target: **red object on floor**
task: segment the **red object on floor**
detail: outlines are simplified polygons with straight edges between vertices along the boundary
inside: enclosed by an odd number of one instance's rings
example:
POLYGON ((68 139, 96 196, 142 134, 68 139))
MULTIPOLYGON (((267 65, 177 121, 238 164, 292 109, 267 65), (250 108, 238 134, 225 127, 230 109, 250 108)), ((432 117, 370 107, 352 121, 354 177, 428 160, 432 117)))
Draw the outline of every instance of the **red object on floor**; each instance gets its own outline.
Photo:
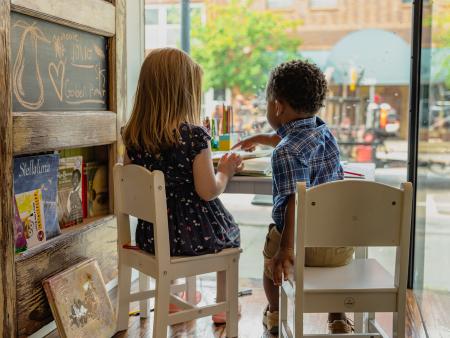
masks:
MULTIPOLYGON (((221 325, 226 324, 226 312, 222 312, 212 316, 213 323, 216 325, 221 325)), ((240 317, 241 313, 241 305, 239 301, 238 306, 238 314, 240 317)))
MULTIPOLYGON (((182 309, 181 308, 174 304, 169 304, 169 313, 174 313, 182 311, 182 309)), ((196 291, 196 296, 195 303, 196 305, 200 302, 202 298, 202 294, 198 291, 196 291)), ((186 301, 187 300, 187 296, 186 292, 182 292, 180 296, 180 298, 181 298, 186 301)))

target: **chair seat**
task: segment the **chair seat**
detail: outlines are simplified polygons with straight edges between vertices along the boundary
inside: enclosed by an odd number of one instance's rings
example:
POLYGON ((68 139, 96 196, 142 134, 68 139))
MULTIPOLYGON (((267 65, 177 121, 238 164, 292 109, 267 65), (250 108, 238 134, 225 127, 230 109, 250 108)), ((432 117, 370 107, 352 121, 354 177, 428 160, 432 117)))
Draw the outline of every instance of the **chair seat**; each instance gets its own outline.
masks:
POLYGON ((304 279, 304 292, 307 293, 335 293, 358 292, 363 292, 367 291, 374 292, 396 292, 397 288, 394 283, 394 277, 374 259, 356 259, 346 266, 329 268, 317 267, 306 267, 304 279))
POLYGON ((180 263, 186 261, 192 262, 193 261, 200 261, 214 258, 218 258, 231 255, 238 255, 242 252, 242 248, 227 248, 229 249, 224 249, 218 253, 210 254, 195 256, 172 256, 171 259, 171 263, 180 263))
MULTIPOLYGON (((242 253, 242 248, 228 248, 230 249, 225 249, 219 252, 214 254, 210 254, 195 256, 172 256, 170 261, 173 263, 179 263, 187 261, 191 262, 194 261, 198 261, 215 258, 218 258, 231 255, 236 255, 242 253)), ((129 255, 139 256, 143 256, 147 259, 156 260, 154 255, 147 252, 135 246, 131 248, 125 248, 127 247, 122 248, 123 252, 129 255)))

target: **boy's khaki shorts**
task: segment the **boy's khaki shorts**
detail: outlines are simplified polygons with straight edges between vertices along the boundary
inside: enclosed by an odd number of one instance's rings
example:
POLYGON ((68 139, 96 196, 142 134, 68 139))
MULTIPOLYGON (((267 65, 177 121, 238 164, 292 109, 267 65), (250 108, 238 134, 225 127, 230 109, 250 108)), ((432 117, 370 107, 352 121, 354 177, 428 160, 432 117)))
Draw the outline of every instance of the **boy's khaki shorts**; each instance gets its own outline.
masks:
MULTIPOLYGON (((353 257, 354 251, 354 247, 338 247, 336 248, 318 247, 316 248, 306 248, 305 257, 305 266, 314 267, 337 267, 349 264, 349 263, 353 257)), ((270 261, 278 251, 280 245, 281 235, 274 224, 270 224, 263 251, 264 261, 264 275, 273 281, 273 275, 271 270, 270 261)))

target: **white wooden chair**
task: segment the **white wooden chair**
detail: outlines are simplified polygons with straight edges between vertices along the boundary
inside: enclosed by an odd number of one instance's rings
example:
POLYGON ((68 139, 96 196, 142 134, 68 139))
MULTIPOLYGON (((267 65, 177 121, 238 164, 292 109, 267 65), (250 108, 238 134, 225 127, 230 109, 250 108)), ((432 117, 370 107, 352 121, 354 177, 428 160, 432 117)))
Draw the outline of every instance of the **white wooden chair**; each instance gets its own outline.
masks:
POLYGON ((365 313, 364 326, 350 337, 385 337, 386 334, 375 320, 374 312, 394 312, 393 322, 394 337, 405 337, 406 284, 407 280, 412 202, 412 183, 403 183, 401 189, 373 182, 349 180, 329 183, 317 186, 307 190, 305 183, 297 183, 295 257, 295 276, 282 284, 280 295, 280 337, 343 337, 348 335, 304 335, 303 324, 304 313, 346 312, 365 313), (396 247, 395 277, 387 271, 374 259, 356 259, 346 266, 334 268, 304 267, 305 259, 305 247, 340 247, 342 246, 362 247, 385 246, 396 247), (287 307, 287 300, 294 301, 293 312, 293 325, 289 326, 287 307))
MULTIPOLYGON (((141 312, 145 316, 148 312, 147 302, 149 298, 155 297, 155 304, 153 328, 153 337, 162 338, 167 336, 167 326, 226 311, 227 320, 226 333, 228 337, 238 337, 238 266, 241 249, 237 248, 223 250, 219 253, 192 257, 171 257, 170 252, 164 174, 159 171, 150 172, 142 166, 117 164, 114 168, 115 210, 118 224, 118 255, 119 263, 118 308, 117 331, 128 330, 129 303, 135 301, 141 301, 141 312), (225 271, 226 277, 226 300, 210 305, 199 307, 174 295, 179 289, 171 287, 171 281, 182 278, 218 271, 225 271), (156 254, 152 255, 142 250, 125 248, 131 241, 129 216, 134 216, 154 224, 155 250, 156 254), (141 274, 139 292, 131 294, 131 268, 137 269, 141 274), (173 303, 181 308, 180 312, 169 314, 169 303, 173 303), (156 282, 156 290, 149 290, 149 281, 147 276, 154 278, 156 282)), ((191 286, 191 295, 195 294, 195 287, 191 286)))

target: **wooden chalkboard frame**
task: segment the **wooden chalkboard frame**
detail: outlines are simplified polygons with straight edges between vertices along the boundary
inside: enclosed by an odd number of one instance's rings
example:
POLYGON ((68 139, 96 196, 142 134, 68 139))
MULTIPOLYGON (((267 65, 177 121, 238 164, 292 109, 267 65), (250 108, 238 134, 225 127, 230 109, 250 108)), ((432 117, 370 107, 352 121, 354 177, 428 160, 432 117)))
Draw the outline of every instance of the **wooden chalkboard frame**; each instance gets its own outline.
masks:
POLYGON ((0 0, 0 89, 0 131, 0 238, 2 244, 0 247, 0 304, 2 304, 2 311, 0 311, 0 336, 5 338, 16 335, 16 319, 14 315, 16 308, 14 246, 14 238, 12 220, 12 198, 13 190, 12 185, 13 181, 12 170, 12 119, 11 110, 12 106, 10 80, 10 57, 9 53, 10 37, 9 33, 10 17, 10 5, 9 0, 0 0))
MULTIPOLYGON (((47 303, 40 282, 43 276, 65 268, 77 260, 86 256, 98 258, 105 280, 108 281, 116 277, 116 221, 111 203, 110 215, 95 219, 88 219, 81 225, 18 258, 14 254, 12 214, 12 168, 13 156, 21 154, 103 144, 107 144, 110 170, 115 163, 123 160, 124 149, 118 136, 126 115, 126 87, 125 0, 112 0, 108 2, 103 0, 0 0, 0 89, 0 190, 0 239, 2 243, 0 247, 0 303, 2 307, 0 314, 0 337, 24 337, 34 332, 51 320, 47 303), (109 91, 109 111, 73 112, 42 112, 36 113, 12 112, 10 58, 10 20, 11 10, 16 12, 108 37, 109 91), (75 121, 84 121, 72 132, 63 126, 75 121), (84 126, 90 124, 101 126, 102 132, 84 126), (59 257, 56 267, 48 262, 52 257, 59 257), (39 266, 40 276, 33 274, 32 268, 39 266), (52 128, 43 128, 49 123, 55 124, 52 128)), ((110 191, 113 195, 113 188, 110 182, 110 191)))
POLYGON ((114 4, 103 1, 79 0, 75 1, 59 0, 11 0, 11 9, 13 11, 49 21, 107 37, 111 37, 115 35, 116 22, 115 21, 115 8, 114 4), (102 20, 98 20, 101 16, 102 20))

